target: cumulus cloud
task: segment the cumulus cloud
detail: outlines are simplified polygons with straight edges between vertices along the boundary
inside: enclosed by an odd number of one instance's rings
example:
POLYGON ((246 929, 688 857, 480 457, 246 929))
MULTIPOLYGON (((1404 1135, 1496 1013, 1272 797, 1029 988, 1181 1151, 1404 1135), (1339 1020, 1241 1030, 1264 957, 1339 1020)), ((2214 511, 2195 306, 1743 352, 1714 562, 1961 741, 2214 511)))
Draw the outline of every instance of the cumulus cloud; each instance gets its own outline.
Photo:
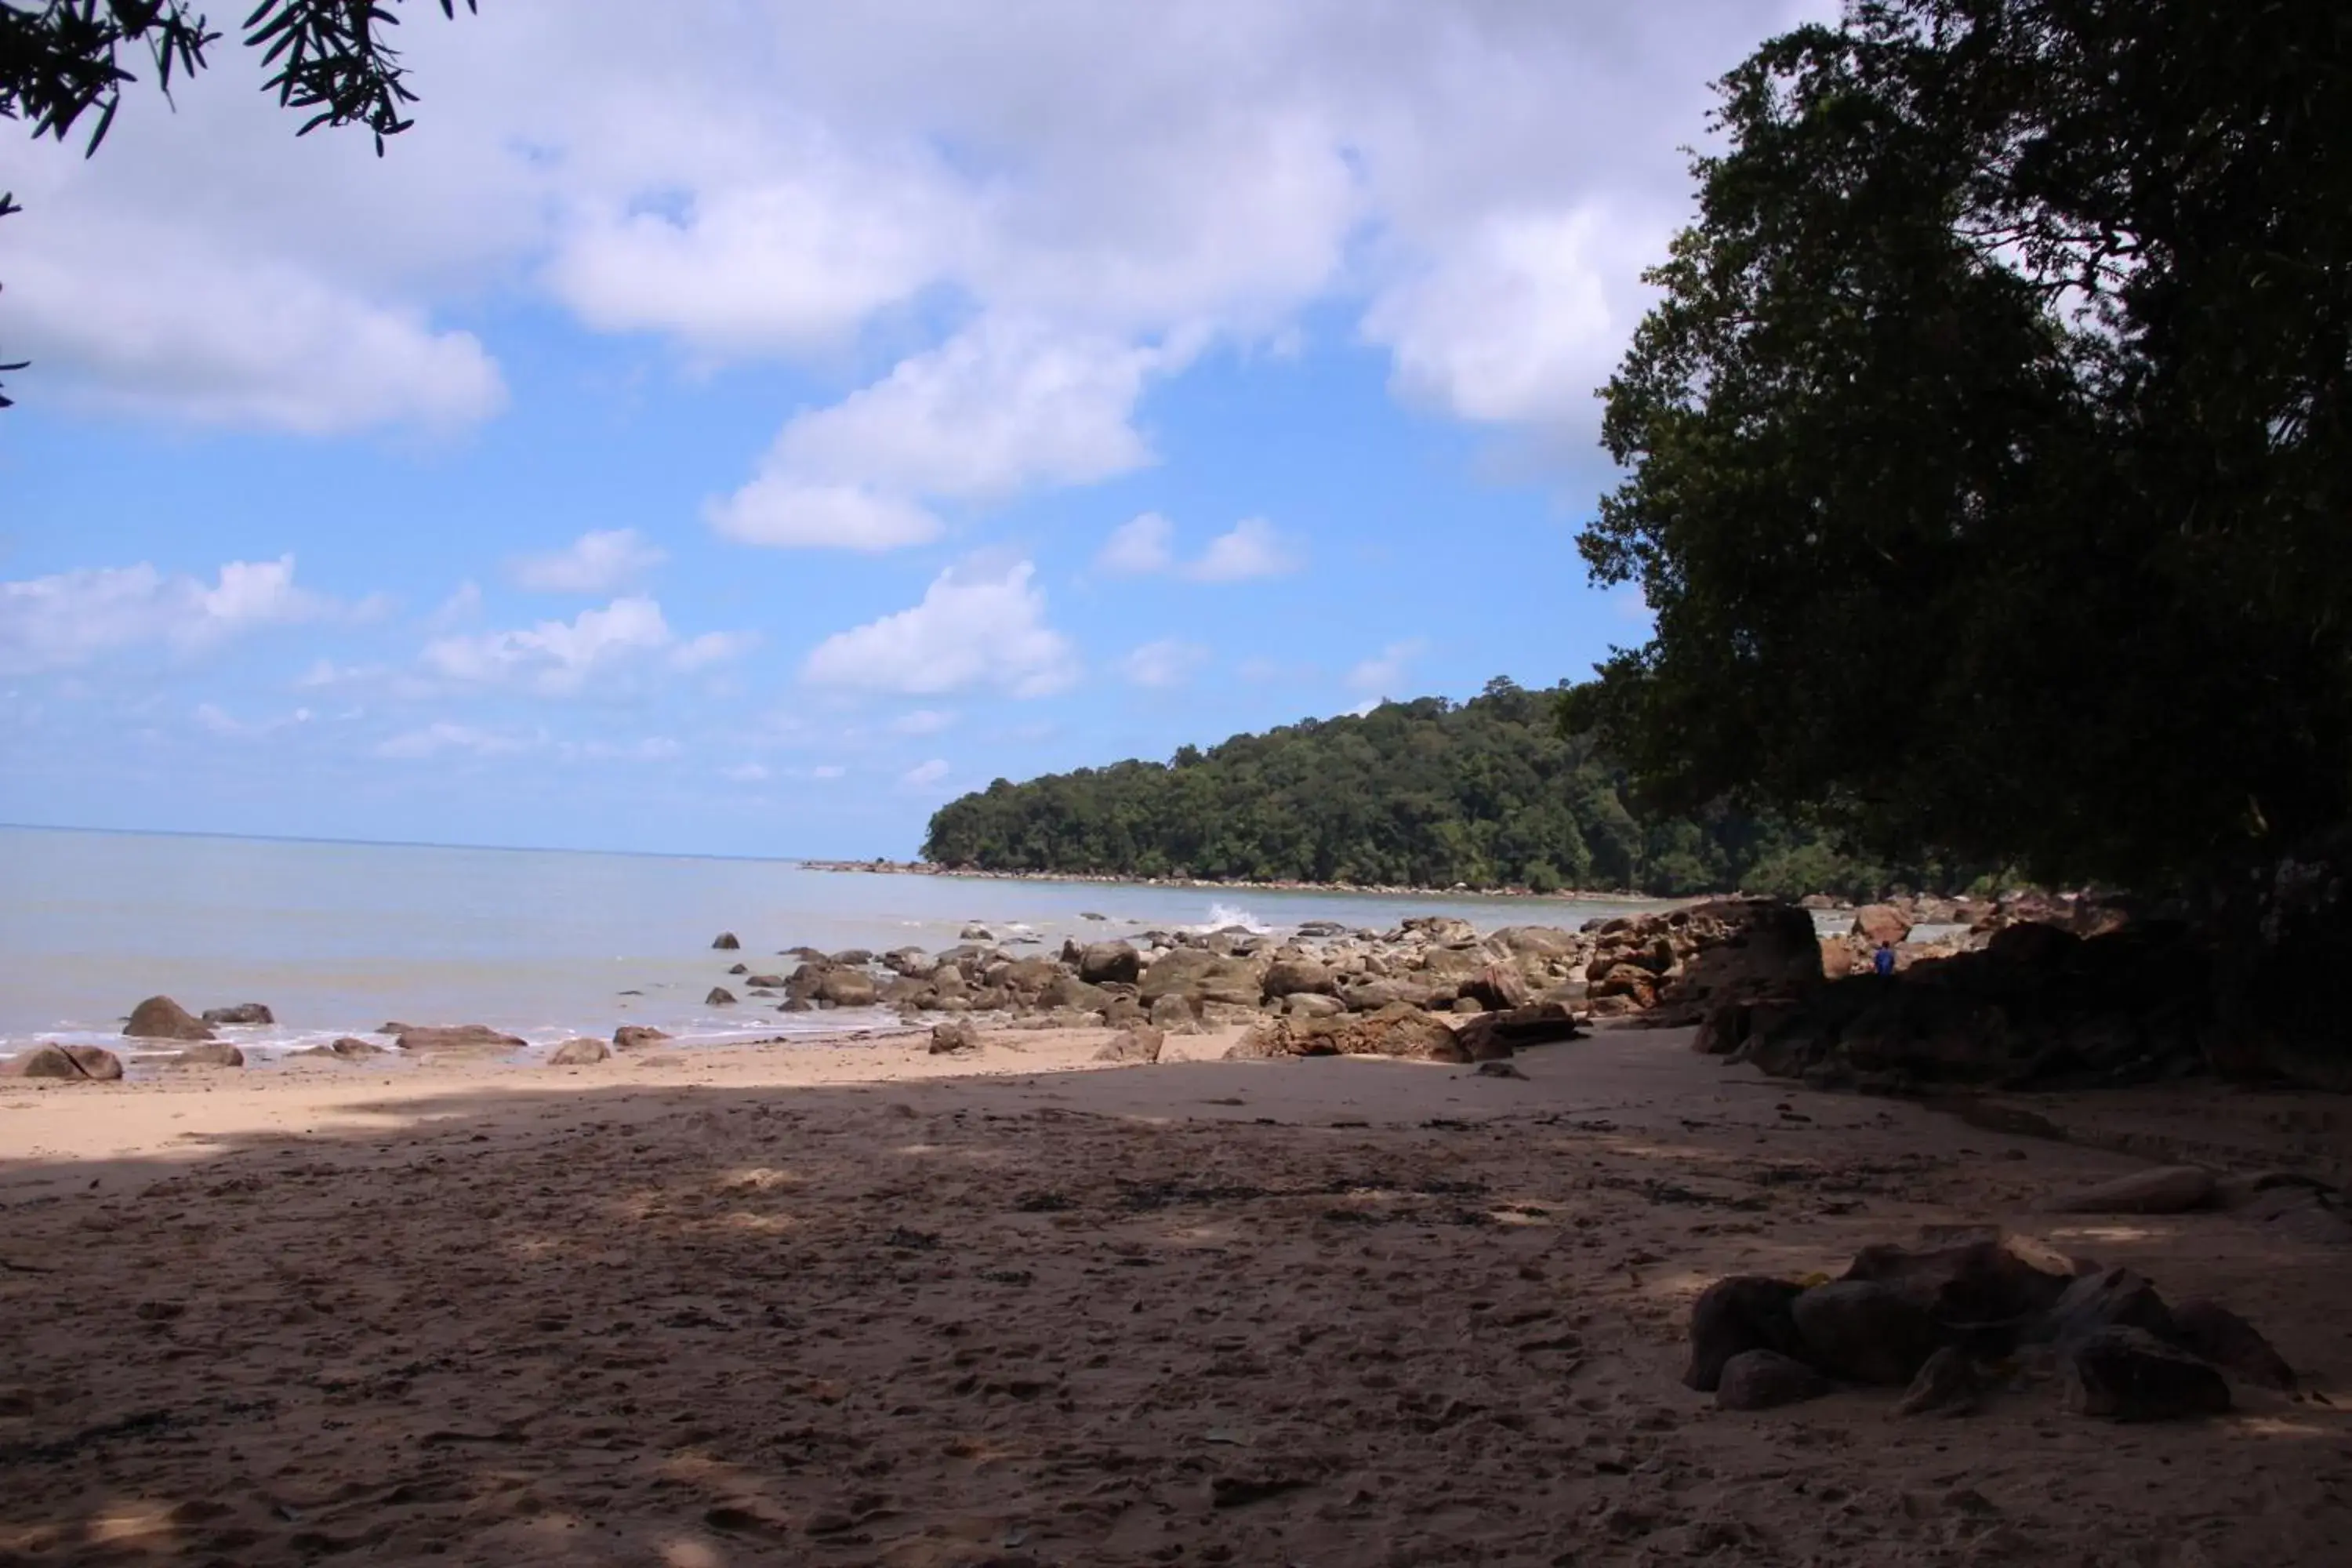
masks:
POLYGON ((159 646, 181 654, 202 652, 255 628, 317 621, 352 613, 352 607, 295 583, 295 559, 290 553, 274 561, 225 563, 211 584, 189 576, 167 576, 147 563, 123 568, 88 569, 0 584, 0 674, 84 666, 107 654, 141 646, 159 646))
POLYGON ((1305 563, 1304 549, 1262 518, 1246 518, 1227 531, 1212 539, 1198 558, 1180 562, 1174 546, 1173 525, 1159 513, 1146 512, 1114 531, 1095 558, 1096 571, 1110 576, 1122 577, 1172 574, 1198 583, 1226 583, 1287 574, 1302 568, 1305 563))
POLYGON ((1165 689, 1183 686, 1212 655, 1206 647, 1175 638, 1166 638, 1141 645, 1126 656, 1119 667, 1122 674, 1133 684, 1146 688, 1165 689))
POLYGON ((901 776, 900 782, 903 785, 916 789, 927 789, 937 784, 946 778, 950 771, 950 765, 944 759, 933 758, 907 770, 901 776))
POLYGON ((992 689, 1024 698, 1045 696, 1066 689, 1077 679, 1078 662, 1070 640, 1045 624, 1045 594, 1034 582, 1034 563, 1024 559, 1006 565, 971 561, 940 574, 916 606, 828 637, 809 654, 802 668, 802 679, 813 686, 923 696, 975 689, 992 689))
POLYGON ((1096 557, 1096 570, 1108 576, 1149 575, 1169 571, 1174 563, 1172 525, 1168 519, 1155 512, 1143 512, 1114 531, 1096 557))
POLYGON ((1380 700, 1394 697, 1402 689, 1412 662, 1428 650, 1425 639, 1411 638, 1388 644, 1379 654, 1357 664, 1347 673, 1347 684, 1374 700, 1356 711, 1367 711, 1380 700))
POLYGON ((859 485, 813 483, 782 471, 763 473, 728 497, 713 500, 705 513, 716 531, 739 542, 775 547, 841 548, 874 552, 929 542, 942 531, 939 520, 920 503, 859 485))
POLYGON ((667 559, 667 552, 646 542, 632 528, 587 531, 564 549, 520 558, 511 566, 514 579, 520 587, 538 592, 589 594, 609 593, 638 580, 667 559))
POLYGON ((510 686, 549 696, 576 695, 596 679, 640 668, 654 661, 673 669, 692 670, 740 654, 753 641, 751 634, 711 633, 680 643, 655 599, 636 595, 616 598, 604 608, 585 610, 570 621, 544 620, 533 627, 439 637, 425 647, 421 660, 430 672, 456 683, 484 686, 510 686))

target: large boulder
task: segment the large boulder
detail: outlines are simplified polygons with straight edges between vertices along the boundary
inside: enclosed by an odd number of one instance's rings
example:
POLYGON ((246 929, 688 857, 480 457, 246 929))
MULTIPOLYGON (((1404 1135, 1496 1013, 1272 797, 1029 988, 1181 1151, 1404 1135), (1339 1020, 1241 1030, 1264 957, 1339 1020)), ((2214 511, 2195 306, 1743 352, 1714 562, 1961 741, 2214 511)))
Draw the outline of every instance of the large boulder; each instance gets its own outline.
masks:
POLYGON ((615 1028, 612 1044, 618 1049, 630 1049, 657 1045, 671 1038, 667 1033, 655 1026, 637 1025, 624 1025, 615 1028))
POLYGON ((1524 1008, 1534 999, 1523 973, 1514 966, 1489 963, 1458 984, 1459 996, 1473 999, 1488 1010, 1505 1011, 1524 1008))
POLYGON ((2181 1302, 2170 1311, 2179 1345, 2247 1384, 2281 1392, 2292 1392, 2297 1387, 2297 1375, 2273 1346, 2246 1320, 2219 1303, 2203 1298, 2181 1302))
POLYGON ((2047 1206, 2052 1213, 2105 1215, 2166 1215, 2205 1207, 2212 1201, 2217 1184, 2211 1173, 2199 1166, 2154 1167, 2055 1198, 2047 1206))
POLYGON ((980 1033, 968 1019, 951 1018, 933 1026, 929 1045, 929 1053, 935 1055, 960 1054, 978 1051, 981 1047, 980 1033))
POLYGON ((1375 978, 1341 985, 1339 997, 1351 1011, 1372 1012, 1399 1004, 1416 1006, 1426 1006, 1433 999, 1431 987, 1417 981, 1396 978, 1375 978))
POLYGON ((1912 922, 1892 905, 1881 903, 1864 906, 1856 910, 1850 932, 1874 949, 1881 944, 1895 945, 1903 942, 1910 933, 1912 922))
POLYGON ((1845 1280, 1819 1285, 1798 1297, 1790 1309, 1809 1363, 1851 1382, 1901 1387, 1910 1384, 1925 1362, 1941 1346, 1942 1335, 1927 1311, 1886 1285, 1866 1280, 1845 1280))
POLYGON ((1130 943, 1122 941, 1091 943, 1081 950, 1076 965, 1077 973, 1081 980, 1093 984, 1134 984, 1139 980, 1142 970, 1141 956, 1130 943))
POLYGON ((939 961, 919 947, 908 946, 890 951, 883 955, 881 961, 884 966, 900 975, 918 980, 929 979, 939 967, 939 961))
POLYGON ((1716 1393, 1724 1370, 1734 1357, 1751 1351, 1767 1350, 1790 1356, 1802 1355, 1805 1345, 1793 1319, 1792 1307, 1805 1289, 1793 1282, 1764 1276, 1738 1276, 1719 1279, 1704 1290, 1694 1303, 1688 1330, 1689 1357, 1681 1380, 1696 1392, 1716 1393))
POLYGON ((1011 961, 990 971, 989 979, 992 985, 1002 987, 1019 1005, 1033 1006, 1039 1005, 1049 987, 1066 977, 1066 973, 1058 963, 1049 958, 1032 957, 1011 961))
POLYGON ((878 1005, 881 999, 879 988, 872 976, 856 968, 836 967, 825 971, 816 987, 815 999, 840 1007, 870 1007, 878 1005))
POLYGON ((1098 985, 1093 984, 1066 971, 1060 971, 1046 985, 1038 997, 1038 1005, 1048 1009, 1086 1013, 1105 1013, 1114 999, 1114 994, 1098 985))
POLYGON ((1336 990, 1333 975, 1324 964, 1304 956, 1293 955, 1276 959, 1268 967, 1262 982, 1262 994, 1268 1000, 1286 998, 1294 994, 1334 994, 1336 990))
POLYGON ((738 999, 728 988, 714 986, 706 995, 704 1001, 706 1005, 719 1006, 735 1005, 738 999))
POLYGON ((2032 1338, 2058 1344, 2061 1348, 2110 1328, 2124 1327, 2142 1331, 2168 1342, 2177 1342, 2181 1334, 2171 1312, 2148 1279, 2127 1268, 2119 1267, 2085 1274, 2074 1281, 2034 1329, 2032 1338))
POLYGON ((1580 952, 1579 940, 1575 935, 1559 928, 1537 926, 1512 926, 1499 929, 1487 939, 1490 943, 1523 960, 1531 958, 1559 964, 1571 963, 1580 952))
POLYGON ((1821 946, 1811 914, 1786 902, 1762 899, 1727 899, 1669 912, 1662 933, 1681 956, 1679 972, 1661 979, 1646 1023, 1664 1026, 1696 1025, 1720 1004, 1801 994, 1822 984, 1821 946))
POLYGON ((1719 1408, 1745 1411, 1759 1411, 1822 1397, 1834 1391, 1834 1385, 1817 1370, 1792 1357, 1767 1349, 1754 1349, 1736 1354, 1724 1364, 1716 1394, 1719 1408))
POLYGON ((2074 1261, 2031 1238, 2002 1233, 1947 1247, 1915 1251, 1890 1243, 1870 1247, 1858 1253, 1843 1279, 1880 1285, 1927 1313, 1943 1333, 1991 1355, 2006 1353, 2063 1300, 2078 1277, 2074 1261))
POLYGON ((564 1042, 551 1054, 548 1064, 552 1067, 572 1067, 593 1065, 608 1059, 612 1052, 603 1040, 583 1037, 564 1042))
POLYGON ((1228 1059, 1251 1059, 1286 1056, 1373 1055, 1403 1058, 1460 1063, 1469 1059, 1450 1025, 1436 1016, 1400 1004, 1368 1016, 1349 1015, 1316 1020, 1286 1016, 1261 1019, 1228 1051, 1228 1059))
POLYGON ((1161 995, 1150 1003, 1147 1014, 1150 1025, 1164 1033, 1194 1034, 1201 1032, 1198 1015, 1187 998, 1181 994, 1171 994, 1161 995))
POLYGON ((135 1007, 122 1032, 127 1037, 196 1041, 207 1041, 215 1038, 211 1029, 168 996, 159 995, 145 999, 135 1007))
POLYGON ((22 1051, 0 1066, 0 1077, 77 1082, 120 1080, 123 1075, 120 1058, 100 1047, 43 1044, 22 1051))
POLYGON ((741 944, 738 937, 732 931, 725 931, 719 934, 710 943, 712 950, 728 951, 739 950, 741 944))
POLYGON ((1563 1004, 1549 1002, 1529 1005, 1504 1012, 1485 1012, 1465 1021, 1455 1036, 1468 1060, 1478 1062, 1507 1058, 1518 1048, 1582 1037, 1581 1018, 1563 1004))
POLYGON ((266 1005, 256 1002, 247 1002, 227 1006, 205 1010, 201 1021, 207 1026, 247 1026, 274 1025, 275 1019, 271 1009, 266 1005))
POLYGON ((418 1055, 475 1055, 501 1054, 527 1047, 527 1041, 478 1024, 449 1026, 414 1027, 399 1032, 394 1043, 402 1052, 418 1055))
POLYGON ((1223 956, 1198 949, 1178 948, 1160 956, 1142 971, 1139 987, 1140 1000, 1149 1006, 1167 995, 1183 996, 1198 1011, 1202 1003, 1216 1002, 1253 1008, 1261 1001, 1263 969, 1254 959, 1223 956))

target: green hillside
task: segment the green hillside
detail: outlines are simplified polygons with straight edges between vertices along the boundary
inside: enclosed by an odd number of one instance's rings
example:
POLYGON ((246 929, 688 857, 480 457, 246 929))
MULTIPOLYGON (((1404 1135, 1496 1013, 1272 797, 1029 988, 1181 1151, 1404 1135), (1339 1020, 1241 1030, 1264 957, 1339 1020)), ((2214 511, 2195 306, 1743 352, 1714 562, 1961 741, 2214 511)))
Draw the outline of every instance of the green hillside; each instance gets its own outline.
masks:
POLYGON ((1628 803, 1624 773, 1556 725, 1559 691, 1533 692, 1500 679, 1465 704, 1432 697, 1231 739, 1204 752, 1185 746, 1168 763, 1131 761, 1014 784, 1002 780, 947 805, 932 817, 923 851, 929 860, 994 870, 1441 887, 1630 889, 1666 896, 1718 890, 1871 893, 1892 882, 1922 888, 1948 880, 1938 867, 1882 868, 1839 855, 1819 835, 1727 812, 1646 819, 1628 803))

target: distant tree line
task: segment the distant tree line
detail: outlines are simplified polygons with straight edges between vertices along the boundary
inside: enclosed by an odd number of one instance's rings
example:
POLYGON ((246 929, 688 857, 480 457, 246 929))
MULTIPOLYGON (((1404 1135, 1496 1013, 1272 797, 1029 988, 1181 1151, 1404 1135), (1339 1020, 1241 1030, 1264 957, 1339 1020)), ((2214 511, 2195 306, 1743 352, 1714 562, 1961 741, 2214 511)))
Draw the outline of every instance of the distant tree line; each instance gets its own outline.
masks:
POLYGON ((1818 891, 1869 896, 1888 887, 1946 888, 1965 878, 1940 864, 1890 866, 1848 856, 1818 831, 1720 809, 1677 816, 1643 815, 1629 804, 1627 775, 1585 737, 1564 735, 1557 721, 1561 691, 1534 692, 1500 679, 1464 704, 1435 697, 1384 704, 1369 712, 1236 736, 1205 751, 1186 745, 1168 763, 1131 761, 1014 784, 1002 779, 945 805, 933 816, 922 851, 929 860, 994 870, 1437 887, 1626 889, 1664 896, 1743 889, 1794 896, 1818 891))

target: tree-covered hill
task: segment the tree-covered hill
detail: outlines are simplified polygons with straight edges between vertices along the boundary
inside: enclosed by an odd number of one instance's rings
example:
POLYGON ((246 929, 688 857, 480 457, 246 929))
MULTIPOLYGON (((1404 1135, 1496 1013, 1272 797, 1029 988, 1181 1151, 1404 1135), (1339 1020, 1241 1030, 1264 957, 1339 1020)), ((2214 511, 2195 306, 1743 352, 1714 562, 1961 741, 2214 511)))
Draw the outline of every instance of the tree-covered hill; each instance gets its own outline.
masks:
POLYGON ((1185 746, 1168 763, 1131 761, 1014 784, 1003 780, 947 805, 932 817, 923 853, 934 862, 1003 870, 1476 888, 1633 889, 1663 896, 1723 890, 1872 892, 1892 880, 1922 887, 1946 880, 1937 868, 1883 868, 1841 857, 1816 836, 1727 813, 1643 819, 1629 807, 1622 772, 1596 755, 1589 739, 1563 737, 1555 721, 1559 697, 1498 679, 1465 704, 1433 697, 1231 739, 1205 752, 1185 746))

